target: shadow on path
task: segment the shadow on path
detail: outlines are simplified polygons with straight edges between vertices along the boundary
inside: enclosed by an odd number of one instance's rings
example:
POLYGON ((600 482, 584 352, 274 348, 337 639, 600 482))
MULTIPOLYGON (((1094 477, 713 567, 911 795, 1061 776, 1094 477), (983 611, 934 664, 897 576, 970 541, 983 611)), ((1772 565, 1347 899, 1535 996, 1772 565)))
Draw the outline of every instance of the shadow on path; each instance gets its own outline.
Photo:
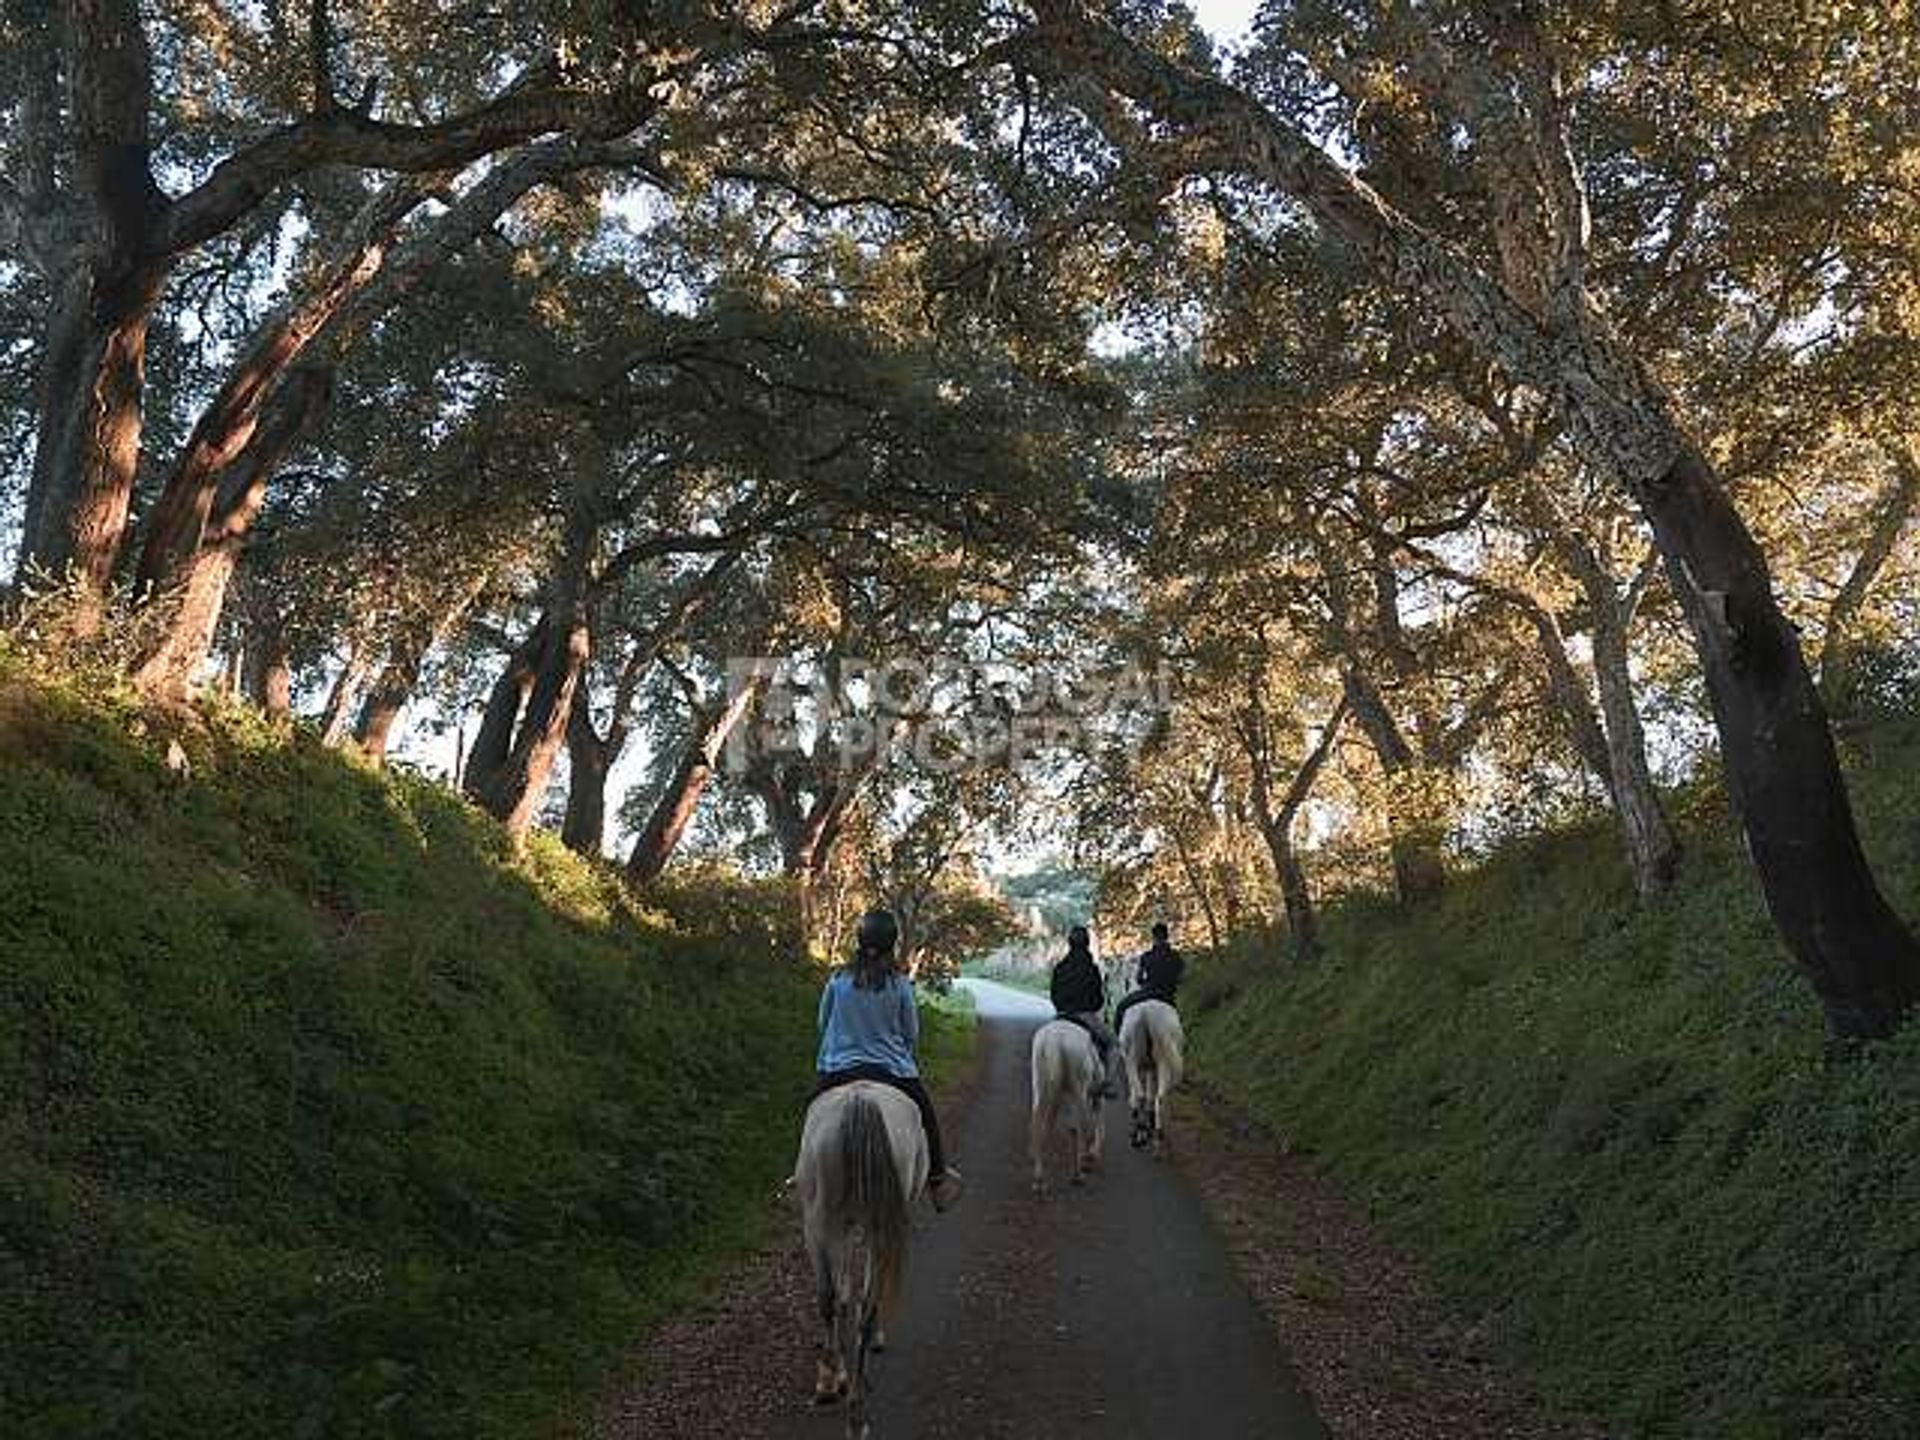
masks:
MULTIPOLYGON (((942 1117, 970 1188, 948 1216, 918 1216, 904 1309, 875 1368, 874 1440, 997 1437, 1205 1437, 1222 1440, 1315 1440, 1325 1434, 1193 1191, 1173 1167, 1126 1148, 1124 1102, 1108 1105, 1106 1164, 1083 1189, 1063 1186, 1044 1199, 1030 1194, 1025 1149, 1030 1033, 1051 1009, 1030 995, 972 983, 981 1019, 979 1080, 967 1110, 942 1117)), ((842 1416, 831 1410, 792 1415, 771 1432, 783 1440, 828 1440, 841 1434, 842 1416)), ((805 1375, 768 1380, 806 1385, 805 1375)))

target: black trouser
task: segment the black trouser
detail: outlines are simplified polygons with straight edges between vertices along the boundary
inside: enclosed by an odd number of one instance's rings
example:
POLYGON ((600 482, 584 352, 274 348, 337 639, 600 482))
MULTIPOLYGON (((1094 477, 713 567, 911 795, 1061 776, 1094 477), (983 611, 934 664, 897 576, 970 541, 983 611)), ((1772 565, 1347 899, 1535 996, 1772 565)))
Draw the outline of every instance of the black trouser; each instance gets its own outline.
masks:
POLYGON ((1155 988, 1143 987, 1130 993, 1120 1001, 1115 1011, 1113 1021, 1113 1030, 1118 1036, 1128 1007, 1137 1003, 1149 1000, 1160 1000, 1169 1004, 1173 1004, 1172 993, 1155 988))
POLYGON ((827 1091, 855 1081, 870 1081, 889 1085, 911 1098, 919 1109, 928 1144, 930 1176, 937 1177, 946 1169, 946 1160, 942 1138, 932 1100, 923 1083, 918 1077, 905 1077, 894 1074, 882 1066, 869 1064, 832 1072, 816 1072, 815 1097, 827 1091))

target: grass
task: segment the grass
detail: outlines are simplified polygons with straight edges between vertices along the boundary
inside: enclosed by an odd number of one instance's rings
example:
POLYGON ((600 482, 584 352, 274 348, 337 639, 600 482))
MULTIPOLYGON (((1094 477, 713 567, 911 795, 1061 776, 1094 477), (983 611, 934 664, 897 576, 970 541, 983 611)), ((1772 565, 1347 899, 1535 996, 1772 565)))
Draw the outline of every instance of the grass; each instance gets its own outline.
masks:
MULTIPOLYGON (((1920 1025, 1853 1064, 1825 1063, 1819 1011, 1778 945, 1725 809, 1705 790, 1682 800, 1690 851, 1683 880, 1668 898, 1636 905, 1609 829, 1598 825, 1513 846, 1416 915, 1359 899, 1328 916, 1326 957, 1305 969, 1279 965, 1276 946, 1251 939, 1198 963, 1185 1001, 1199 1070, 1316 1157, 1456 1294, 1498 1315, 1505 1343, 1554 1403, 1607 1416, 1629 1435, 1727 1440, 1873 1440, 1920 1435, 1920 1025)), ((1853 790, 1866 841, 1891 899, 1912 920, 1920 913, 1920 723, 1883 723, 1853 762, 1853 790)))
MULTIPOLYGON (((637 909, 609 875, 540 836, 517 856, 496 827, 439 787, 403 774, 380 774, 237 714, 152 717, 106 688, 32 678, 0 651, 0 1296, 0 1434, 57 1437, 506 1437, 556 1434, 648 1323, 695 1293, 716 1261, 759 1235, 773 1186, 787 1169, 810 1074, 817 974, 801 964, 777 894, 702 876, 637 909), (165 763, 177 743, 191 775, 165 763)), ((927 1046, 936 1076, 965 1049, 964 1018, 930 1014, 927 1046)))

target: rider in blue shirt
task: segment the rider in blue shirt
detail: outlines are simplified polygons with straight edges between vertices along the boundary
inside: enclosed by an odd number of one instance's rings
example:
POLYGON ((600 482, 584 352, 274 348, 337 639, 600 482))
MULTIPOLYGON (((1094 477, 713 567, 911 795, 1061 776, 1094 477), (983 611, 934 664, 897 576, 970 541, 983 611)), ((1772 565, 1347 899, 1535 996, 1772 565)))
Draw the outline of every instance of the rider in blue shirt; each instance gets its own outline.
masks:
POLYGON ((945 1211, 959 1196, 962 1178, 946 1161, 941 1134, 931 1099, 919 1075, 915 1053, 920 1032, 911 981, 895 967, 894 956, 899 928, 890 912, 868 911, 859 924, 855 959, 832 973, 822 992, 818 1014, 819 1042, 815 1095, 851 1081, 866 1080, 887 1084, 906 1094, 919 1108, 929 1150, 931 1196, 937 1209, 945 1211))

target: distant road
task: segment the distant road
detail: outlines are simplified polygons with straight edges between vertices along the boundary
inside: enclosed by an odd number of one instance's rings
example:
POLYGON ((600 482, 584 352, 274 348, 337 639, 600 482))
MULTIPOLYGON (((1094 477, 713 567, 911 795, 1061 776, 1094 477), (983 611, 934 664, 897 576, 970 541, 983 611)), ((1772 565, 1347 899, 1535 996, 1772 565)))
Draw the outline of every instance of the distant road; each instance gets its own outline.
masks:
POLYGON ((956 981, 956 987, 973 995, 977 1015, 982 1019, 1019 1019, 1042 1020, 1051 1016, 1053 1008, 1044 998, 1021 989, 986 979, 963 977, 956 981))

